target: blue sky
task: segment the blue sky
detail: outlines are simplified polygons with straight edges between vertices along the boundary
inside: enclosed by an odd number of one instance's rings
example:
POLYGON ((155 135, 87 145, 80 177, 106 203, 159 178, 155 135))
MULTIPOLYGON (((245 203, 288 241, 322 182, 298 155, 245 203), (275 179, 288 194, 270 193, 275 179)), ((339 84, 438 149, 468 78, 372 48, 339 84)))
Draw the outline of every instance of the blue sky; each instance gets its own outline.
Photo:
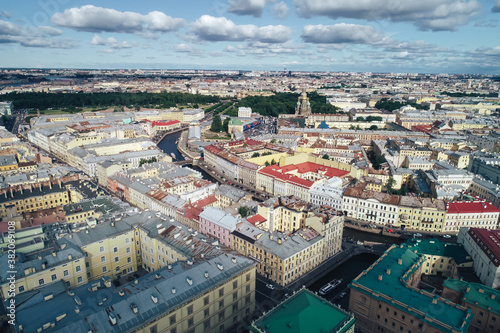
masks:
POLYGON ((400 72, 439 73, 475 73, 500 74, 500 0, 260 0, 111 1, 39 0, 5 1, 0 9, 0 67, 113 68, 190 68, 203 69, 290 70, 400 72))

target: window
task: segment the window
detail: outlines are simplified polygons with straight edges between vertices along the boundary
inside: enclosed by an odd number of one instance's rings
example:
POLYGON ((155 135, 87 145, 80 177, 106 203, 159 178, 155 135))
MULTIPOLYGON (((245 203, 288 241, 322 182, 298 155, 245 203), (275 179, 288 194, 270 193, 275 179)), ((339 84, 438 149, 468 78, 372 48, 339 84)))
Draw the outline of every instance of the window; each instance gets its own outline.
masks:
POLYGON ((57 280, 57 275, 56 274, 52 274, 51 276, 51 280, 53 281, 57 280))
POLYGON ((114 259, 115 263, 119 262, 119 257, 115 257, 114 259))
POLYGON ((114 253, 117 253, 118 252, 118 248, 116 247, 114 247, 113 250, 114 253))
POLYGON ((250 273, 246 274, 246 282, 249 282, 250 280, 250 273))
POLYGON ((131 252, 131 250, 129 246, 128 248, 127 246, 126 251, 127 254, 131 252))
POLYGON ((18 287, 19 293, 20 293, 24 291, 25 289, 25 287, 24 286, 20 286, 18 287))
POLYGON ((222 325, 224 324, 220 325, 219 330, 219 332, 224 332, 224 325, 222 325))
POLYGON ((81 270, 81 269, 80 265, 79 265, 75 267, 76 272, 80 272, 81 270))
POLYGON ((194 325, 194 321, 193 318, 189 318, 188 321, 188 327, 192 327, 194 325))
POLYGON ((127 263, 131 263, 132 259, 131 261, 131 257, 128 257, 127 259, 127 263))
POLYGON ((104 274, 107 270, 107 267, 105 266, 103 268, 102 266, 102 271, 104 274))
POLYGON ((224 306, 224 300, 220 300, 222 301, 219 301, 219 309, 223 308, 224 306))
POLYGON ((233 313, 234 311, 235 313, 238 309, 238 303, 234 303, 232 306, 233 313))
POLYGON ((206 320, 204 323, 204 329, 207 330, 210 328, 210 320, 206 320))
POLYGON ((193 305, 190 305, 187 309, 188 316, 189 315, 193 313, 193 305))
POLYGON ((105 262, 105 256, 101 256, 101 263, 105 262))
POLYGON ((209 317, 210 313, 210 312, 208 308, 204 310, 204 318, 205 318, 209 317))
POLYGON ((80 275, 77 279, 78 284, 79 283, 82 283, 83 281, 83 279, 80 275))
POLYGON ((41 279, 37 282, 39 282, 39 285, 44 285, 44 279, 41 279))
POLYGON ((234 281, 233 284, 233 289, 236 289, 238 285, 237 281, 234 281))
POLYGON ((175 327, 171 329, 170 332, 171 333, 177 333, 177 331, 175 327))
POLYGON ((174 315, 170 316, 170 325, 174 324, 175 322, 176 324, 176 317, 177 316, 174 315))
POLYGON ((104 252, 104 246, 100 246, 100 249, 99 250, 101 253, 104 252))
POLYGON ((245 289, 246 293, 250 292, 250 285, 247 285, 245 289))
POLYGON ((250 302, 250 295, 247 295, 245 298, 245 303, 247 306, 250 302))
POLYGON ((127 238, 125 238, 125 242, 127 245, 130 241, 130 240, 127 236, 127 238))
POLYGON ((237 296, 238 294, 239 293, 235 292, 233 294, 233 301, 237 300, 237 296))
POLYGON ((224 311, 220 311, 222 312, 219 312, 219 321, 220 321, 224 320, 225 316, 225 315, 224 311))
POLYGON ((208 305, 209 303, 209 297, 208 296, 204 298, 204 305, 208 305))

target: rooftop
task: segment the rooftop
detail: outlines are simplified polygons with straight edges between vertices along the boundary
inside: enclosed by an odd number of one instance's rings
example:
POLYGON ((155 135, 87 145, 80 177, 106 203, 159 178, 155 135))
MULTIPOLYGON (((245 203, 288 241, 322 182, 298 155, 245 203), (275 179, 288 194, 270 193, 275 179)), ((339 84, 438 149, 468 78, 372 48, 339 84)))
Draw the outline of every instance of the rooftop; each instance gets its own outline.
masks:
POLYGON ((191 266, 181 262, 174 263, 170 269, 166 267, 137 279, 137 285, 133 282, 117 287, 105 287, 103 281, 96 281, 68 291, 60 292, 56 295, 54 290, 40 289, 22 304, 16 303, 17 307, 16 318, 18 324, 23 326, 23 332, 34 332, 49 322, 49 326, 43 332, 74 333, 86 333, 91 330, 95 332, 132 332, 146 323, 150 322, 199 296, 252 267, 254 263, 249 259, 236 255, 222 254, 215 258, 191 266), (44 297, 50 294, 54 295, 52 299, 44 301, 44 297), (138 312, 134 313, 132 309, 132 304, 137 307, 138 312), (111 317, 115 320, 116 324, 112 326, 111 317), (186 282, 188 278, 192 280, 192 284, 186 282), (55 323, 55 327, 49 327, 51 323, 55 323), (93 287, 98 290, 91 291, 93 287), (171 291, 175 288, 175 294, 171 291))
POLYGON ((446 301, 438 296, 410 286, 405 282, 424 262, 424 257, 422 246, 416 248, 410 243, 406 243, 399 246, 392 246, 369 268, 361 273, 349 286, 354 289, 401 309, 438 329, 444 331, 466 332, 472 320, 472 315, 470 310, 446 301))
POLYGON ((253 323, 250 328, 250 332, 283 333, 287 332, 292 333, 306 332, 310 333, 321 332, 342 332, 346 331, 353 326, 356 320, 352 315, 329 302, 317 296, 307 289, 302 289, 253 323))

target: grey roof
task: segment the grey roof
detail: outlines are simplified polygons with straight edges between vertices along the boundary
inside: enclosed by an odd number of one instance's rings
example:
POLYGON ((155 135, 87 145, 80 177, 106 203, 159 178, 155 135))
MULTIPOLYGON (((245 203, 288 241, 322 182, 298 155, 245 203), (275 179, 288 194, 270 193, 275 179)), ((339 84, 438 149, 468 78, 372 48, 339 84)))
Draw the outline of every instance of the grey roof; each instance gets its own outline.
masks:
MULTIPOLYGON (((28 256, 18 255, 19 260, 16 264, 16 272, 15 274, 17 279, 25 276, 25 269, 30 268, 34 268, 36 272, 44 270, 49 270, 54 267, 59 265, 79 258, 83 258, 84 256, 83 252, 75 246, 65 246, 64 249, 55 251, 54 252, 46 250, 36 255, 28 256), (67 259, 70 254, 72 259, 67 259), (42 268, 44 264, 46 268, 42 268)), ((0 255, 0 282, 5 282, 8 275, 6 271, 10 271, 8 268, 8 261, 7 254, 0 255)), ((83 260, 81 265, 84 265, 83 260)))
POLYGON ((7 165, 17 164, 17 161, 15 155, 0 155, 0 166, 7 165))
POLYGON ((318 236, 308 241, 296 234, 289 236, 276 232, 270 233, 256 227, 247 221, 243 221, 241 225, 239 225, 233 233, 233 235, 251 242, 256 246, 282 259, 286 259, 300 252, 306 248, 323 239, 323 236, 318 236), (278 239, 281 239, 281 244, 278 243, 278 239), (273 239, 269 238, 272 234, 273 239))
POLYGON ((200 217, 225 229, 232 231, 235 229, 238 222, 238 219, 225 212, 225 211, 219 208, 213 207, 206 207, 199 216, 200 217))
MULTIPOLYGON (((87 333, 91 328, 96 332, 131 332, 163 315, 168 313, 184 304, 250 269, 255 263, 249 259, 233 254, 222 254, 217 257, 191 266, 181 262, 174 263, 170 270, 166 267, 138 279, 138 284, 128 283, 119 287, 112 286, 108 288, 101 285, 95 292, 88 291, 96 282, 76 288, 71 291, 74 295, 64 292, 53 294, 54 298, 47 301, 40 297, 17 309, 16 318, 18 324, 23 326, 24 332, 34 332, 48 322, 56 323, 54 328, 48 328, 43 332, 74 333, 87 333), (110 322, 108 312, 112 312, 116 318, 116 325, 112 326, 110 322), (139 310, 136 315, 131 309, 131 304, 135 304, 139 310), (63 314, 67 316, 56 322, 56 317, 63 314), (82 302, 78 307, 75 301, 76 297, 82 302), (192 286, 186 282, 188 277, 193 281, 192 286), (152 295, 157 298, 157 303, 153 302, 152 295), (222 264, 223 270, 218 269, 218 264, 222 264), (172 288, 176 288, 176 293, 172 294, 172 288), (123 292, 125 296, 120 296, 118 292, 123 292), (79 313, 75 313, 75 308, 79 308, 79 313), (97 305, 105 299, 102 306, 97 305), (161 278, 155 278, 157 273, 161 278), (208 278, 204 277, 207 272, 208 278)), ((39 294, 44 295, 49 293, 42 287, 39 294)))

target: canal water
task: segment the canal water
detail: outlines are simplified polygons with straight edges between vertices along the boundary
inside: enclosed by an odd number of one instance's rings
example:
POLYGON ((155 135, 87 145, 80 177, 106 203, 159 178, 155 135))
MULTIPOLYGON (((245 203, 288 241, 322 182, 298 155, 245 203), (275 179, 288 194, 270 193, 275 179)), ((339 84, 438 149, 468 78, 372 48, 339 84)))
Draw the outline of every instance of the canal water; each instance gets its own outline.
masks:
POLYGON ((343 238, 350 240, 357 241, 364 241, 381 243, 390 245, 395 244, 399 244, 404 243, 407 239, 380 235, 382 234, 376 234, 359 230, 348 228, 344 228, 343 234, 343 238))
POLYGON ((358 255, 351 258, 333 270, 328 274, 311 285, 308 289, 314 292, 318 292, 321 287, 335 279, 341 279, 342 281, 339 287, 323 297, 329 300, 341 304, 344 309, 347 307, 347 303, 348 297, 341 299, 338 297, 341 292, 346 290, 348 284, 358 276, 362 271, 366 269, 378 259, 379 255, 368 253, 364 253, 359 255, 358 255))
POLYGON ((175 133, 169 134, 162 139, 158 144, 158 146, 162 151, 171 156, 172 152, 176 158, 172 160, 174 161, 179 161, 184 160, 184 158, 180 153, 177 148, 177 146, 176 142, 180 137, 182 133, 181 131, 175 133))

